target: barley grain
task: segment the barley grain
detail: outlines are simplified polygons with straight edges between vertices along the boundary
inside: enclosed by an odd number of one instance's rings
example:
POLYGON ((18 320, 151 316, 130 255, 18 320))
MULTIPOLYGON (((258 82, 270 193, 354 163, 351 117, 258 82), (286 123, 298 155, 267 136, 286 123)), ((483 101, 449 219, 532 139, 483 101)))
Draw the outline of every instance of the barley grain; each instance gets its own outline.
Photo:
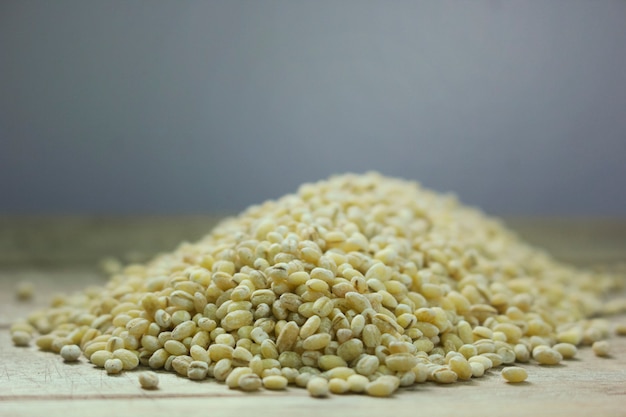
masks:
POLYGON ((506 367, 502 370, 501 374, 504 379, 508 382, 513 383, 517 383, 525 381, 528 377, 527 372, 524 368, 513 366, 509 366, 511 367, 506 367))
POLYGON ((593 351, 596 356, 602 357, 606 357, 610 355, 610 344, 607 340, 603 340, 601 341, 597 341, 593 343, 592 348, 593 351))
MULTIPOLYGON (((618 282, 612 276, 576 270, 555 261, 528 246, 494 220, 447 197, 440 196, 417 185, 372 174, 336 176, 327 181, 303 185, 296 194, 253 207, 223 223, 201 241, 184 245, 143 265, 136 264, 117 270, 105 287, 76 296, 52 298, 52 308, 32 313, 26 322, 11 326, 13 344, 28 345, 33 337, 38 348, 67 356, 75 348, 99 368, 131 370, 140 364, 175 372, 194 380, 210 377, 246 392, 262 387, 284 389, 287 385, 312 386, 311 396, 350 392, 389 397, 399 387, 431 380, 444 384, 481 376, 491 368, 535 359, 539 364, 553 365, 576 354, 576 345, 592 345, 597 355, 608 353, 609 324, 604 320, 584 318, 621 309, 623 302, 602 306, 599 297, 618 282)), ((515 373, 514 367, 506 367, 501 374, 515 373)), ((625 333, 624 326, 615 328, 616 333, 625 333)))
POLYGON ((158 388, 159 380, 157 373, 146 371, 148 372, 141 372, 138 376, 138 380, 140 384, 143 389, 147 389, 149 390, 158 388))
POLYGON ((74 362, 78 360, 82 353, 79 346, 75 345, 66 345, 61 348, 60 354, 61 356, 65 362, 74 362))

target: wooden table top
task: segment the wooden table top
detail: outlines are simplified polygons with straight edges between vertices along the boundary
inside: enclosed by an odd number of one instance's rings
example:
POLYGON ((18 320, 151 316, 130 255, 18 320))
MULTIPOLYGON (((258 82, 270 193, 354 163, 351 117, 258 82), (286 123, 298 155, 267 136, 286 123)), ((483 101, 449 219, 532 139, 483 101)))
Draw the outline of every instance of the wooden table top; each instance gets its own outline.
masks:
MULTIPOLYGON (((529 374, 528 382, 515 385, 505 383, 496 369, 481 378, 446 386, 427 383, 401 390, 391 398, 381 399, 355 395, 335 396, 322 400, 310 398, 305 390, 291 387, 281 392, 264 391, 248 394, 232 390, 212 380, 197 382, 159 371, 160 389, 152 391, 141 390, 134 371, 111 377, 82 359, 77 364, 64 364, 59 355, 38 351, 35 347, 19 348, 12 345, 8 329, 11 322, 46 304, 53 293, 77 291, 87 286, 106 282, 106 278, 95 268, 97 249, 102 256, 144 257, 157 251, 166 250, 186 236, 192 241, 207 232, 215 221, 215 217, 130 219, 50 218, 18 218, 0 217, 0 416, 109 416, 113 415, 194 416, 243 416, 247 415, 304 416, 320 415, 367 416, 415 414, 434 416, 464 415, 471 416, 626 416, 626 337, 611 338, 612 354, 609 358, 596 358, 589 348, 581 349, 576 359, 555 367, 546 367, 524 364, 529 374), (33 282, 36 288, 35 298, 28 302, 18 302, 14 295, 15 283, 22 280, 33 282), (45 248, 55 242, 56 246, 46 253, 45 248)), ((545 246, 559 257, 586 266, 597 264, 613 267, 626 261, 626 219, 514 219, 508 223, 531 242, 545 246)), ((613 323, 626 323, 626 315, 608 318, 613 323)))

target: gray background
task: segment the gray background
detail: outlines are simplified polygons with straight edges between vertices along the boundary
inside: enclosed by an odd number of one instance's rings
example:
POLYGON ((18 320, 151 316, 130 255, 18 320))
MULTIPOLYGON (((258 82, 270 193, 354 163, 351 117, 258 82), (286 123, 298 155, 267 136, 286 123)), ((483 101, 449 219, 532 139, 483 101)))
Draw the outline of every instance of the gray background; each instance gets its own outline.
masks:
POLYGON ((565 0, 511 1, 152 1, 50 1, 0 0, 0 213, 200 213, 235 210, 295 190, 299 183, 324 178, 333 173, 371 170, 417 180, 439 191, 455 191, 463 201, 497 214, 563 215, 626 215, 626 2, 565 0))

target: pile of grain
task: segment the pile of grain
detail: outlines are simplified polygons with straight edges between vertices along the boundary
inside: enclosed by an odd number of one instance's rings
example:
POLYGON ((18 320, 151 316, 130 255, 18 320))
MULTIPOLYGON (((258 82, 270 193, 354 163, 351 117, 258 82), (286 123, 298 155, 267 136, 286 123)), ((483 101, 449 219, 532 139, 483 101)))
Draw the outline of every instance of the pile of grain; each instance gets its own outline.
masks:
MULTIPOLYGON (((32 335, 41 349, 70 354, 68 360, 76 360, 76 344, 88 360, 112 374, 141 366, 172 371, 192 379, 214 378, 241 390, 283 389, 289 384, 307 387, 313 397, 353 391, 388 397, 399 387, 431 380, 442 384, 481 376, 490 368, 532 361, 553 365, 576 354, 576 345, 595 343, 608 335, 605 321, 585 319, 601 310, 600 296, 615 284, 611 278, 576 270, 527 245, 499 223, 476 210, 462 206, 451 196, 442 196, 413 183, 369 173, 365 175, 344 175, 300 187, 298 193, 251 207, 235 218, 227 219, 198 243, 185 243, 172 253, 161 255, 145 265, 130 265, 112 277, 106 286, 54 300, 52 307, 32 314, 26 323, 16 323, 11 330, 16 344, 27 344, 32 335)), ((503 374, 512 383, 526 378, 526 371, 515 368, 503 374)))

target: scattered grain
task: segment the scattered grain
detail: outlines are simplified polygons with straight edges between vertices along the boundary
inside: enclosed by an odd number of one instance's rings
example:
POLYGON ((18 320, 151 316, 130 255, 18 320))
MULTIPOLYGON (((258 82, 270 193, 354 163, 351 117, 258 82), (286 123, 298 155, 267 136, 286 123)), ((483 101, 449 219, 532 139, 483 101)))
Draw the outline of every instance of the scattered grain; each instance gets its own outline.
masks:
POLYGON ((434 371, 432 375, 433 380, 438 383, 443 384, 450 384, 456 382, 459 376, 453 371, 444 367, 443 367, 434 371))
POLYGON ((307 390, 312 397, 320 398, 327 397, 329 393, 329 385, 328 381, 324 378, 320 377, 314 377, 310 378, 306 386, 307 390))
POLYGON ((596 356, 602 357, 606 357, 610 355, 610 344, 607 340, 603 340, 601 341, 597 341, 593 343, 592 348, 593 351, 596 356))
POLYGON ((396 391, 399 386, 399 380, 396 376, 384 375, 370 382, 369 382, 365 388, 365 391, 368 395, 378 397, 389 397, 396 391))
POLYGON ((12 341, 16 347, 17 346, 24 347, 29 345, 32 339, 32 337, 30 333, 24 331, 18 330, 17 331, 13 331, 11 334, 12 341))
POLYGON ((557 365, 562 361, 563 357, 558 351, 549 347, 544 345, 541 345, 534 348, 532 354, 533 358, 541 365, 557 365))
POLYGON ((159 381, 158 375, 154 372, 149 371, 145 371, 138 374, 138 380, 140 384, 143 389, 155 389, 158 387, 159 381))
POLYGON ((104 364, 104 368, 107 373, 107 374, 112 375, 119 374, 123 369, 123 364, 121 360, 117 358, 110 358, 112 359, 107 359, 104 364))
POLYGON ((274 375, 270 376, 264 377, 262 381, 265 388, 271 390, 283 390, 287 387, 288 381, 284 376, 280 375, 274 375))
POLYGON ((575 345, 568 343, 558 343, 551 347, 562 355, 563 359, 570 359, 574 358, 577 352, 577 349, 575 345))
POLYGON ((328 387, 330 392, 334 394, 343 394, 349 391, 350 389, 349 383, 345 380, 340 378, 331 378, 328 382, 328 387))
POLYGON ((32 299, 34 295, 35 291, 35 287, 33 283, 28 281, 22 281, 17 283, 15 293, 16 298, 20 301, 28 301, 32 299))
POLYGON ((527 372, 524 368, 514 366, 510 366, 504 368, 501 373, 502 377, 508 382, 513 383, 517 383, 525 381, 528 377, 527 372))
POLYGON ((261 379, 258 375, 251 373, 246 373, 239 378, 237 382, 239 388, 243 391, 250 392, 259 390, 262 387, 263 383, 261 379))
POLYGON ((615 326, 615 333, 620 336, 626 336, 626 323, 620 323, 615 326))
POLYGON ((125 349, 119 349, 111 353, 112 357, 119 359, 122 361, 125 370, 130 370, 135 368, 139 365, 139 361, 138 356, 136 352, 125 349))
POLYGON ((77 361, 80 356, 81 356, 82 352, 79 346, 75 345, 66 345, 61 348, 60 353, 61 356, 65 362, 73 362, 77 361))
POLYGON ((356 374, 348 377, 347 380, 350 391, 356 393, 361 393, 365 391, 366 387, 370 380, 365 376, 356 374))

